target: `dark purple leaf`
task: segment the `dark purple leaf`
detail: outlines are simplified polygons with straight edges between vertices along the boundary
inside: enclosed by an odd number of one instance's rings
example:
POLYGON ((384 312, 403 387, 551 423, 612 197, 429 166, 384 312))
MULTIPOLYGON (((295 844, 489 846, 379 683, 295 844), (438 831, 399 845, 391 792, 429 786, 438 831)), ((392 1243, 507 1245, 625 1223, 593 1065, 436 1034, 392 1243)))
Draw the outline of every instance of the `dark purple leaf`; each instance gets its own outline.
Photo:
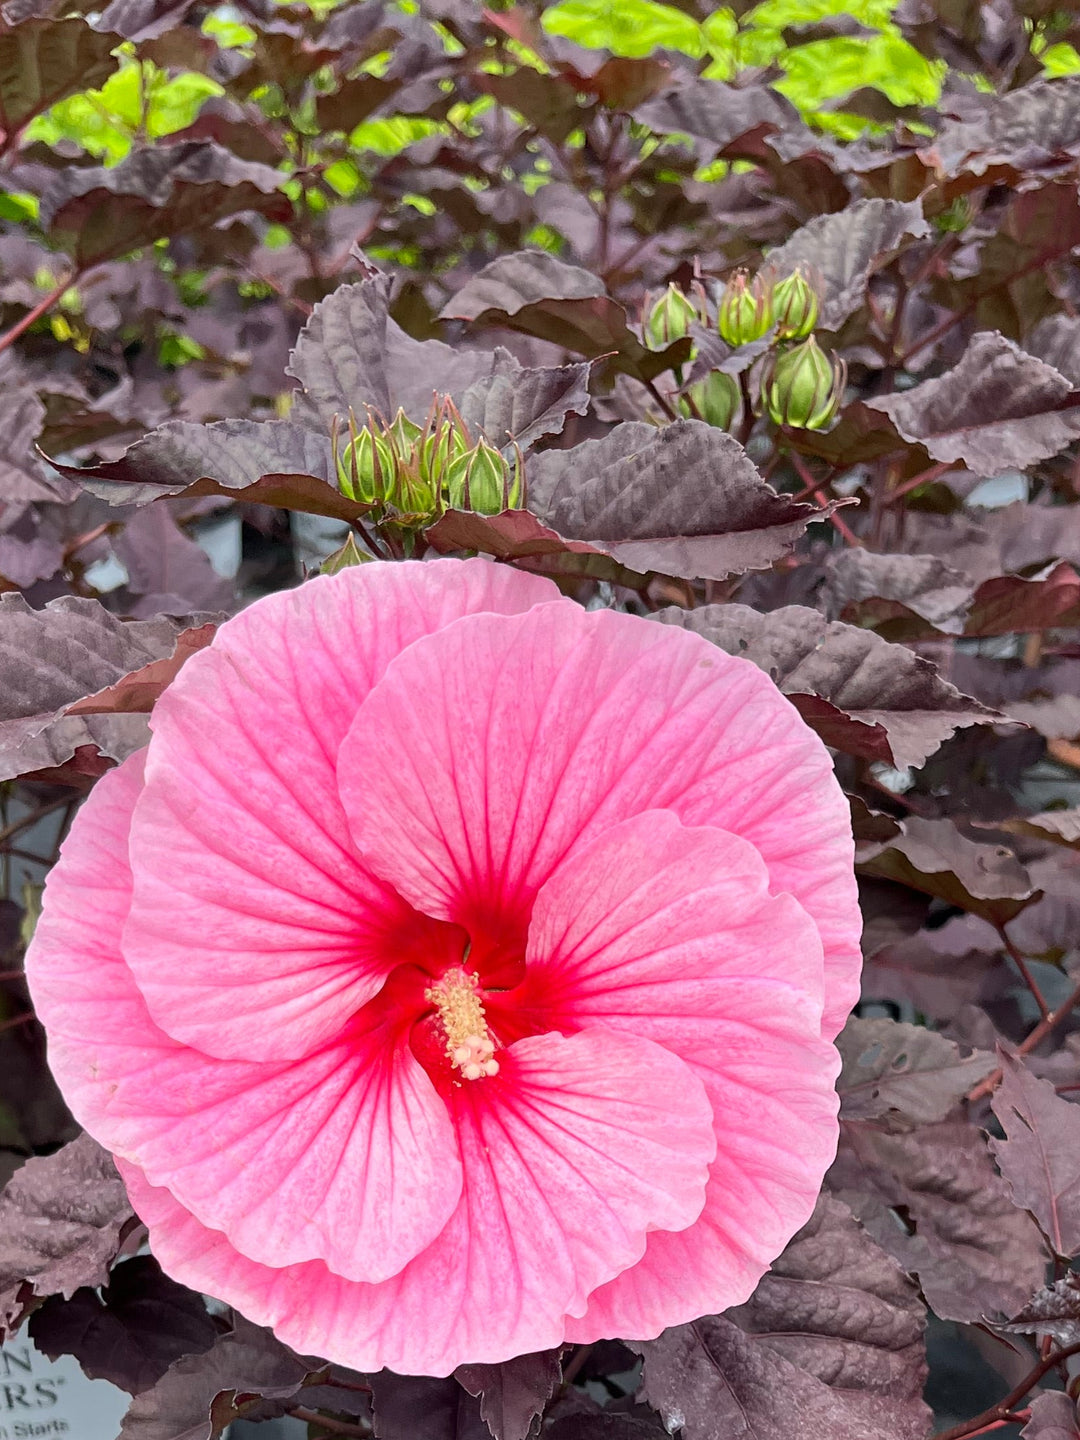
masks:
POLYGON ((666 1440, 668 1433, 656 1416, 650 1418, 602 1409, 598 1407, 594 1413, 582 1412, 559 1416, 543 1433, 552 1440, 666 1440))
POLYGON ((141 505, 162 497, 216 495, 353 521, 366 510, 339 492, 330 436, 287 421, 223 420, 206 425, 172 421, 139 440, 118 460, 84 468, 56 463, 62 473, 111 505, 141 505))
POLYGON ((237 1317, 233 1331, 217 1339, 208 1351, 176 1360, 152 1387, 137 1395, 126 1415, 117 1440, 214 1440, 228 1424, 243 1414, 248 1400, 293 1401, 301 1405, 304 1384, 322 1379, 314 1365, 301 1359, 275 1339, 271 1332, 237 1317))
POLYGON ((38 1348, 54 1360, 63 1354, 73 1354, 88 1377, 106 1380, 135 1395, 156 1383, 172 1363, 183 1356, 208 1350, 220 1334, 201 1296, 165 1276, 153 1257, 141 1256, 120 1262, 111 1272, 102 1293, 89 1287, 80 1289, 67 1301, 53 1295, 30 1317, 29 1332, 38 1348))
POLYGON ((926 1434, 929 1416, 921 1397, 925 1369, 922 1340, 924 1313, 914 1289, 899 1267, 857 1226, 844 1206, 827 1195, 746 1304, 722 1315, 667 1329, 657 1340, 634 1344, 645 1360, 642 1396, 659 1411, 670 1434, 681 1428, 685 1440, 724 1440, 735 1435, 769 1440, 916 1440, 926 1434))
POLYGON ((1030 1405, 1031 1417, 1021 1432, 1023 1440, 1080 1440, 1080 1421, 1077 1410, 1077 1403, 1066 1394, 1059 1392, 1045 1392, 1035 1396, 1030 1405))
POLYGON ((826 581, 821 593, 822 606, 830 617, 877 630, 891 640, 909 639, 932 632, 961 633, 973 590, 967 578, 937 555, 883 554, 851 547, 830 558, 826 581))
POLYGON ((1004 166, 1018 173, 1033 171, 1051 172, 1071 167, 1080 151, 1080 79, 1073 75, 1039 81, 1008 93, 987 97, 981 115, 975 120, 945 120, 927 151, 933 163, 951 177, 963 172, 980 177, 989 170, 1004 166))
POLYGON ((103 1284, 133 1219, 130 1202, 110 1156, 85 1134, 50 1156, 29 1159, 0 1193, 0 1337, 16 1325, 38 1297, 57 1295, 70 1297, 82 1287, 103 1284))
POLYGON ((763 139, 780 132, 789 133, 810 143, 810 134, 801 123, 794 106, 769 85, 733 87, 716 80, 681 78, 670 90, 637 108, 634 117, 657 132, 689 134, 706 143, 708 156, 749 154, 758 159, 763 139))
POLYGON ((112 52, 120 39, 103 16, 100 29, 92 29, 86 21, 75 16, 63 19, 29 19, 0 33, 0 126, 5 140, 62 99, 77 92, 100 87, 117 66, 112 52))
POLYGON ((198 611, 219 611, 232 609, 237 601, 234 584, 215 572, 205 551, 180 530, 167 504, 154 504, 141 509, 127 524, 113 546, 117 558, 128 571, 128 589, 140 599, 128 611, 137 618, 149 618, 160 614, 185 615, 198 611))
POLYGON ((593 359, 615 353, 615 366, 646 381, 689 358, 691 346, 688 337, 677 341, 661 352, 647 350, 627 326, 625 310, 608 296, 600 279, 590 271, 569 265, 544 251, 529 251, 498 257, 465 284, 440 311, 441 319, 460 319, 483 325, 500 325, 546 340, 593 359))
POLYGON ((377 1440, 443 1440, 492 1440, 492 1435, 481 1415, 480 1401, 452 1376, 444 1379, 419 1376, 402 1376, 383 1371, 371 1377, 374 1430, 377 1440))
POLYGON ((1000 827, 1013 833, 1031 835, 1041 839, 1048 839, 1071 848, 1080 849, 1080 808, 1050 810, 1001 822, 1000 827))
POLYGON ((903 823, 903 833, 876 850, 863 851, 858 860, 861 873, 899 882, 975 914, 997 925, 1013 919, 1024 907, 1038 898, 1039 892, 1028 873, 1012 851, 1003 846, 977 843, 966 838, 949 819, 932 820, 910 815, 903 823))
POLYGON ((673 608, 659 612, 657 619, 695 630, 729 653, 753 661, 770 676, 829 745, 849 753, 902 766, 918 766, 959 727, 1001 718, 942 679, 932 664, 901 646, 889 644, 871 632, 837 622, 828 623, 818 612, 796 605, 763 614, 740 605, 712 605, 688 612, 673 608))
POLYGON ((1034 1334, 1039 1337, 1050 1336, 1059 1346, 1066 1347, 1080 1342, 1080 1276, 1070 1271, 1063 1277, 1040 1290, 1024 1308, 1001 1328, 1014 1333, 1034 1334))
MULTIPOLYGON (((114 31, 125 39, 143 42, 157 37, 183 24, 187 11, 191 8, 192 0, 110 0, 97 23, 101 28, 114 31)), ((191 55, 191 37, 185 36, 188 49, 189 63, 191 55)))
POLYGON ((459 394, 475 383, 496 373, 495 356, 488 350, 457 350, 437 340, 416 341, 389 316, 391 281, 382 275, 339 288, 316 306, 299 337, 287 371, 302 387, 294 399, 293 415, 298 422, 329 435, 335 420, 344 428, 351 408, 363 424, 368 406, 390 421, 400 406, 417 423, 422 423, 436 394, 459 394))
POLYGON ((993 476, 1010 467, 1023 469, 1061 452, 1080 435, 1080 401, 1066 378, 995 331, 975 334, 958 364, 945 375, 925 381, 911 389, 866 401, 866 405, 886 413, 906 440, 922 444, 935 460, 950 463, 961 462, 977 475, 993 476))
POLYGON ((888 1020, 851 1018, 836 1042, 844 1065, 836 1086, 841 1100, 841 1119, 848 1121, 874 1121, 891 1130, 945 1120, 967 1092, 997 1065, 993 1055, 979 1052, 963 1053, 958 1045, 929 1029, 888 1020))
POLYGON ((569 540, 584 540, 634 571, 716 579, 767 567, 792 547, 811 521, 823 519, 826 512, 777 494, 763 479, 740 445, 728 434, 696 421, 680 421, 659 429, 637 421, 620 425, 606 436, 565 450, 551 449, 532 457, 526 471, 528 507, 542 522, 569 540))
POLYGON ((873 1237, 910 1272, 916 1274, 929 1305, 941 1318, 967 1322, 987 1316, 999 1319, 1014 1315, 1044 1281, 1047 1255, 1037 1227, 1025 1212, 1016 1208, 990 1157, 985 1136, 967 1121, 950 1121, 892 1134, 871 1124, 845 1125, 838 1157, 828 1181, 873 1237))
POLYGON ((252 209, 280 222, 291 215, 291 204, 280 188, 281 176, 268 166, 239 160, 210 141, 190 141, 134 151, 116 167, 61 170, 41 198, 40 222, 55 243, 69 252, 81 269, 127 253, 161 238, 175 239, 191 231, 202 232, 224 218, 252 209))
POLYGON ((747 1303, 726 1312, 726 1317, 796 1367, 839 1391, 867 1392, 903 1402, 906 1423, 915 1424, 926 1370, 923 1349, 925 1312, 914 1285, 897 1264, 856 1223, 847 1207, 827 1194, 820 1195, 812 1217, 772 1265, 747 1303))
POLYGON ((1080 1109, 1058 1096, 1051 1084, 1032 1075, 1019 1059, 1002 1053, 1002 1081, 993 1098, 992 1107, 1005 1132, 1005 1140, 990 1140, 991 1149, 1014 1202, 1034 1215, 1056 1254, 1066 1259, 1080 1252, 1080 1109))
POLYGON ((504 350, 496 349, 491 374, 475 381, 457 397, 458 409, 473 433, 481 432, 494 444, 501 447, 513 439, 524 452, 543 436, 561 433, 570 414, 585 415, 589 404, 588 383, 591 363, 587 362, 558 367, 524 369, 504 350))
POLYGON ((1080 576, 1070 563, 1060 562, 1047 574, 1038 577, 1004 576, 984 581, 975 592, 963 632, 970 636, 990 636, 1080 625, 1080 576))
MULTIPOLYGON (((863 971, 863 998, 909 1004, 933 1021, 948 1022, 963 1005, 989 1001, 1006 989, 1010 978, 1003 959, 1003 946, 992 926, 978 917, 967 914, 956 916, 936 928, 889 940, 866 950, 869 957, 863 971)), ((898 906, 895 896, 889 896, 888 912, 891 916, 898 906)))
POLYGON ((50 476, 34 448, 45 418, 45 406, 32 390, 5 385, 0 401, 0 503, 7 505, 41 501, 69 500, 75 492, 68 481, 50 476))
POLYGON ((543 1411, 562 1378, 559 1351, 554 1350, 520 1356, 497 1365, 468 1365, 459 1367, 455 1374, 458 1381, 471 1395, 479 1397, 481 1415, 495 1440, 526 1440, 533 1428, 533 1422, 543 1411))
MULTIPOLYGON (((104 753, 120 758, 109 745, 110 726, 99 722, 120 718, 118 712, 145 712, 190 654, 211 641, 213 624, 169 619, 123 622, 95 600, 66 596, 34 611, 20 594, 0 595, 0 668, 5 676, 0 704, 0 779, 62 763, 81 745, 98 743, 104 753)), ((126 754, 123 740, 134 727, 124 725, 114 737, 126 754)))
POLYGON ((908 238, 920 238, 930 232, 919 202, 876 199, 861 199, 838 213, 818 216, 795 233, 785 244, 767 254, 768 266, 779 278, 791 273, 800 265, 817 280, 821 290, 821 327, 835 332, 863 304, 868 280, 908 238))

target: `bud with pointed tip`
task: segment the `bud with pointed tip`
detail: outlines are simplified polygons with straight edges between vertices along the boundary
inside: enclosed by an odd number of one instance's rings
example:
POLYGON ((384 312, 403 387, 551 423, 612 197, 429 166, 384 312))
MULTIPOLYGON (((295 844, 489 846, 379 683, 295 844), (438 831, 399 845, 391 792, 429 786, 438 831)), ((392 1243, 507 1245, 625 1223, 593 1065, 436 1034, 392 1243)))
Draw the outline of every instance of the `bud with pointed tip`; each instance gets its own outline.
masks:
POLYGON ((366 504, 382 504, 393 486, 397 465, 394 449, 384 434, 378 430, 374 418, 370 417, 367 424, 358 429, 354 417, 350 412, 350 440, 336 462, 340 491, 350 499, 366 504))
POLYGON ((797 267, 794 272, 777 282, 773 290, 773 304, 777 336, 782 339, 803 339, 811 334, 818 320, 820 304, 817 292, 804 273, 801 267, 797 267))
POLYGON ((451 398, 446 396, 440 401, 434 402, 424 428, 417 441, 420 475, 437 493, 442 489, 450 466, 471 448, 472 442, 467 428, 451 398))
POLYGON ((843 361, 825 353, 811 336, 800 343, 774 356, 766 371, 762 388, 762 396, 769 415, 776 424, 811 430, 821 429, 833 419, 842 401, 847 372, 843 361))
POLYGON ((320 567, 319 573, 326 575, 335 575, 343 569, 372 561, 375 557, 359 548, 354 533, 350 531, 343 545, 326 558, 320 567))
POLYGON ((445 486, 449 504, 455 509, 472 511, 484 514, 497 514, 504 508, 503 501, 509 467, 499 451, 481 439, 472 449, 452 463, 446 475, 445 486))
POLYGON ((387 433, 399 456, 403 456, 408 454, 421 434, 421 427, 410 421, 400 406, 396 415, 388 429, 387 433))
POLYGON ((721 337, 727 344, 736 347, 758 340, 767 333, 773 322, 773 297, 771 283, 760 274, 750 278, 747 270, 738 270, 732 276, 725 288, 718 307, 718 327, 721 337))
POLYGON ((742 401, 738 382, 730 375, 718 370, 713 370, 707 376, 688 387, 685 396, 679 399, 679 410, 686 417, 699 419, 716 428, 728 430, 740 412, 742 401))
POLYGON ((690 298, 672 282, 653 304, 647 315, 644 326, 645 336, 650 348, 658 350, 688 334, 692 324, 700 319, 698 308, 690 298))

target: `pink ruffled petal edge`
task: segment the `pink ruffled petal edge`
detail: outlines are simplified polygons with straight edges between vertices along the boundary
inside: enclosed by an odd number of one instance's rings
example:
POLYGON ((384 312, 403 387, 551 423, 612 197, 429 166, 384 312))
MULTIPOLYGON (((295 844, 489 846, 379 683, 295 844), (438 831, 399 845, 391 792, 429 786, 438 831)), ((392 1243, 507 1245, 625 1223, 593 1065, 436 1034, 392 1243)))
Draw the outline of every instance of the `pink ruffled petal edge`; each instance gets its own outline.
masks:
POLYGON ((823 1034, 832 1039, 858 994, 860 928, 849 814, 824 746, 762 672, 691 633, 611 612, 588 612, 561 599, 515 616, 470 616, 418 642, 394 660, 364 702, 341 746, 339 767, 342 801, 357 843, 372 868, 421 910, 465 925, 505 913, 522 928, 538 890, 573 847, 645 809, 671 809, 687 824, 716 826, 752 842, 768 866, 771 890, 791 893, 817 924, 825 946, 826 977, 823 1034), (367 735, 383 736, 382 764, 360 781, 367 735))
POLYGON ((99 780, 69 836, 47 883, 44 908, 27 959, 27 973, 37 1010, 48 1030, 50 1062, 72 1111, 96 1139, 170 1187, 204 1223, 227 1233, 247 1254, 277 1266, 318 1258, 343 1275, 374 1281, 396 1273, 437 1235, 455 1209, 461 1190, 461 1160, 448 1111, 401 1035, 380 1029, 348 1035, 299 1062, 220 1061, 184 1047, 164 1034, 152 1021, 119 952, 119 936, 131 892, 127 827, 140 790, 144 753, 99 780))
POLYGON ((582 1309, 597 1283, 640 1258, 649 1228, 658 1223, 686 1226, 699 1213, 714 1142, 711 1111, 700 1083, 676 1058, 646 1041, 601 1031, 530 1038, 501 1053, 505 1070, 462 1090, 456 1116, 466 1170, 462 1201, 442 1235, 397 1276, 378 1285, 347 1284, 318 1264, 274 1269, 256 1265, 127 1164, 121 1167, 135 1207, 150 1227, 152 1250, 172 1276, 229 1302, 303 1353, 317 1354, 357 1369, 445 1375, 464 1362, 491 1363, 561 1343, 568 1308, 582 1309))
MULTIPOLYGON (((523 611, 558 594, 551 582, 480 560, 443 560, 361 566, 268 597, 221 627, 212 645, 189 661, 155 708, 144 792, 133 820, 133 852, 138 858, 132 908, 123 941, 124 952, 155 1020, 173 1037, 221 1058, 296 1059, 335 1035, 346 1017, 374 995, 400 954, 415 918, 397 894, 369 873, 352 842, 338 798, 335 770, 340 743, 364 698, 395 656, 418 640, 466 614, 523 611)), ((381 742, 364 735, 354 755, 358 778, 382 766, 381 742)))

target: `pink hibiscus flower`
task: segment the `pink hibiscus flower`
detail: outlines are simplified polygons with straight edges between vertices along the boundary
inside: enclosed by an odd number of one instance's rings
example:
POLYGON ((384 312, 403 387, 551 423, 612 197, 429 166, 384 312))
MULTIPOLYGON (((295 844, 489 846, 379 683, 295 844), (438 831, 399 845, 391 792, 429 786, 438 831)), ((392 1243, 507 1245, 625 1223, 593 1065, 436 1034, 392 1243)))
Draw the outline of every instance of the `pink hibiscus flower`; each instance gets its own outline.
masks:
POLYGON ((155 709, 151 745, 100 781, 78 817, 51 877, 27 969, 57 1078, 77 1119, 114 1154, 164 1269, 228 1302, 299 1350, 359 1368, 442 1375, 458 1366, 615 1334, 638 1338, 743 1300, 810 1211, 836 1144, 834 1036, 858 991, 858 925, 848 816, 825 749, 763 673, 687 632, 607 611, 587 613, 545 581, 479 560, 361 566, 254 603, 187 664, 155 709))

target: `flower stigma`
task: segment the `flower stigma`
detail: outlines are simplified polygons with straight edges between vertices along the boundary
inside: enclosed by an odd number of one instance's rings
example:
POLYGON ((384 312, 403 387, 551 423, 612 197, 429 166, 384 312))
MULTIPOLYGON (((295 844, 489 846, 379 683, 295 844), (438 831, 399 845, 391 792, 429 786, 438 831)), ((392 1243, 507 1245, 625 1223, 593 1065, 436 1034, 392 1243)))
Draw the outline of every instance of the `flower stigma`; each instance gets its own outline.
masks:
POLYGON ((457 967, 446 972, 436 984, 425 991, 425 999, 436 1006, 441 1024, 446 1036, 446 1054, 465 1079, 474 1080, 498 1074, 500 1066, 493 1057, 495 1046, 487 1024, 484 1008, 479 993, 479 976, 457 967))

